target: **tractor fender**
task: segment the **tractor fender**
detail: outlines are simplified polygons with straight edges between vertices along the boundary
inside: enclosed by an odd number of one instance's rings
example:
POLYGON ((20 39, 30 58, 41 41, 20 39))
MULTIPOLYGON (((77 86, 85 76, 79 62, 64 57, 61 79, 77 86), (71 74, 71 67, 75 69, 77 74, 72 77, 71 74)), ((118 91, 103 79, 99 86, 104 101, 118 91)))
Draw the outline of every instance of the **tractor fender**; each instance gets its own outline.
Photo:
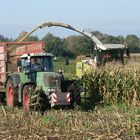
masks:
POLYGON ((10 78, 11 78, 13 85, 13 87, 18 87, 20 82, 20 78, 19 74, 10 74, 12 75, 8 75, 5 83, 5 88, 7 83, 7 82, 9 79, 10 78))
POLYGON ((20 82, 20 78, 19 74, 14 74, 12 77, 13 85, 14 87, 18 87, 20 82))

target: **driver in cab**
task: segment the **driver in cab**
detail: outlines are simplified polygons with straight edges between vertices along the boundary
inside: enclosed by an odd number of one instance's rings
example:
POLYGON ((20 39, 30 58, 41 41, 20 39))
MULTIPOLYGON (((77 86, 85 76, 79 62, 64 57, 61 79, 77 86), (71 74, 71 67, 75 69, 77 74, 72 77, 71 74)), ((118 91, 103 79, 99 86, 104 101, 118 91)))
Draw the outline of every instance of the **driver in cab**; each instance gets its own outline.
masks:
POLYGON ((35 59, 32 59, 31 64, 31 71, 36 72, 37 71, 41 71, 41 66, 39 62, 38 64, 37 58, 33 58, 35 59))

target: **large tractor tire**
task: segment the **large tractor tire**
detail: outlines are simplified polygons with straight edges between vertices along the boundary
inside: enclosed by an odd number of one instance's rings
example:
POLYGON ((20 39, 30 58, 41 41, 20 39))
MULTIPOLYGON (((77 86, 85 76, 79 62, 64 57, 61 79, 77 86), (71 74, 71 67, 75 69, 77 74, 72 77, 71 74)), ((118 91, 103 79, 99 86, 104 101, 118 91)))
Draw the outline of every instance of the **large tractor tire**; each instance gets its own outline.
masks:
POLYGON ((17 105, 18 104, 17 101, 18 103, 17 99, 18 101, 17 94, 17 90, 18 89, 14 88, 12 81, 12 80, 13 79, 9 78, 6 85, 6 105, 9 107, 13 107, 17 105))
POLYGON ((30 87, 32 86, 28 85, 26 85, 23 87, 22 94, 22 104, 25 111, 30 111, 31 110, 30 97, 30 87))
POLYGON ((80 93, 80 89, 79 85, 75 82, 68 88, 68 92, 70 92, 71 96, 71 106, 72 108, 76 106, 77 105, 81 105, 81 98, 80 93))

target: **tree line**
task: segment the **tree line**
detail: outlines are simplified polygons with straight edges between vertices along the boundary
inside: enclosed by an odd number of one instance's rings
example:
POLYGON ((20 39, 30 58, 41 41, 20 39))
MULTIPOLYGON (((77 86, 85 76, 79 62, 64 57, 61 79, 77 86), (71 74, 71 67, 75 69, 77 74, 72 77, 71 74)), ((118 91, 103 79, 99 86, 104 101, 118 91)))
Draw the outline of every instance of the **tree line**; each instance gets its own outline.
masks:
MULTIPOLYGON (((84 54, 92 52, 92 48, 93 49, 95 44, 88 38, 84 36, 80 35, 72 35, 65 38, 61 38, 53 35, 54 34, 49 33, 42 39, 41 40, 45 42, 45 51, 53 54, 56 56, 63 56, 63 57, 67 56, 71 58, 75 57, 79 55, 84 55, 84 54)), ((121 36, 115 36, 104 34, 98 31, 93 31, 95 32, 90 32, 95 36, 104 44, 123 44, 127 44, 128 47, 132 53, 140 53, 140 38, 139 38, 135 35, 127 35, 126 37, 119 35, 121 36)), ((14 39, 10 38, 10 39, 4 36, 0 35, 0 42, 4 42, 15 41, 14 39)), ((38 36, 31 36, 26 40, 29 41, 39 41, 39 40, 38 36)), ((24 34, 22 33, 20 33, 19 38, 24 34)))

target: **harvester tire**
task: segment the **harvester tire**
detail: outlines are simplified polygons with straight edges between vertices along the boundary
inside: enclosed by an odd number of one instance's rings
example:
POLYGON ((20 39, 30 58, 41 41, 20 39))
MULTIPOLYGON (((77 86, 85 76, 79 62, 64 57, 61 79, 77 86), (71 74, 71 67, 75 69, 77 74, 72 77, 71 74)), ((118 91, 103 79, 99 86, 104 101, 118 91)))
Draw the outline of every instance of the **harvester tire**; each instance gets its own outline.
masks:
POLYGON ((18 101, 17 95, 18 97, 17 92, 17 88, 14 87, 12 81, 12 80, 13 79, 9 78, 6 84, 6 105, 9 107, 13 107, 17 105, 18 103, 18 102, 17 99, 18 101))
POLYGON ((74 83, 69 87, 68 92, 70 92, 71 96, 71 106, 72 108, 78 105, 81 105, 81 98, 80 93, 80 89, 77 83, 76 82, 74 83))

